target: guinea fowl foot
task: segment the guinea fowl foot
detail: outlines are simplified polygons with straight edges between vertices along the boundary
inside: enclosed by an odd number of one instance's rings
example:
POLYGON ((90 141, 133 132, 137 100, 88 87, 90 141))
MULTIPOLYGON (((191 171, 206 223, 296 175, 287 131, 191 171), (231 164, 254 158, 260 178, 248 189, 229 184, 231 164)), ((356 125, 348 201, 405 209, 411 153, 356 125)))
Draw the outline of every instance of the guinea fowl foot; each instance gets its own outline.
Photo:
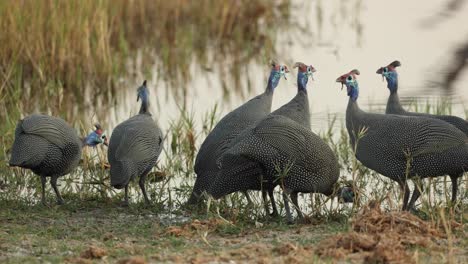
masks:
POLYGON ((41 203, 44 207, 49 208, 51 208, 51 206, 44 200, 42 200, 41 203))
POLYGON ((120 203, 120 207, 124 207, 125 208, 129 207, 129 202, 127 201, 121 201, 120 203))
POLYGON ((56 203, 58 204, 56 205, 63 205, 64 204, 64 200, 62 199, 58 199, 56 203))
POLYGON ((278 218, 279 216, 278 212, 273 212, 268 215, 272 218, 278 218))

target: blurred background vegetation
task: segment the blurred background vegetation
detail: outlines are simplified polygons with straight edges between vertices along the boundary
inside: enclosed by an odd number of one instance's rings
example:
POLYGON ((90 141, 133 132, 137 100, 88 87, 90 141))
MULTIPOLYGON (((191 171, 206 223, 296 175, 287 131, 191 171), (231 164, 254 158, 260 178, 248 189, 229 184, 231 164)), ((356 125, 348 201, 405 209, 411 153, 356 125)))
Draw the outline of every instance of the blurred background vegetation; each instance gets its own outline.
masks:
POLYGON ((195 1, 185 0, 162 1, 158 0, 128 1, 123 0, 109 1, 65 1, 48 0, 44 1, 0 1, 0 97, 3 102, 0 107, 0 116, 2 120, 12 115, 17 117, 18 111, 29 113, 34 111, 49 112, 62 115, 70 121, 88 105, 99 108, 112 102, 119 78, 125 78, 129 71, 129 59, 139 55, 143 57, 140 61, 143 67, 157 65, 158 73, 172 87, 171 92, 181 98, 185 97, 185 83, 191 78, 189 67, 195 62, 205 71, 229 63, 228 72, 224 72, 238 87, 243 65, 247 65, 252 61, 263 62, 274 54, 275 32, 288 24, 290 5, 289 0, 238 0, 228 1, 206 0, 195 1))

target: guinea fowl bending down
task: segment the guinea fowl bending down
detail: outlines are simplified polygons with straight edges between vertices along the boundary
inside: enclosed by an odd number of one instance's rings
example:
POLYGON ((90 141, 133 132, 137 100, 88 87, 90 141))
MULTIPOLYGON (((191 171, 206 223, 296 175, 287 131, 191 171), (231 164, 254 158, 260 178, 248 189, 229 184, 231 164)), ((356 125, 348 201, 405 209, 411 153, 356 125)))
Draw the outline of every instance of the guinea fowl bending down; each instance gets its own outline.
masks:
MULTIPOLYGON (((398 61, 394 61, 387 66, 379 68, 376 73, 382 75, 387 81, 387 86, 390 92, 390 95, 387 104, 386 110, 386 114, 394 114, 398 115, 411 116, 431 118, 438 119, 446 122, 454 126, 468 136, 468 122, 463 119, 459 117, 447 115, 435 115, 423 113, 409 112, 403 109, 403 107, 401 106, 398 94, 398 74, 395 68, 401 66, 401 63, 398 61)), ((463 172, 456 175, 449 175, 451 179, 452 183, 452 203, 454 203, 456 199, 456 194, 458 186, 458 178, 462 176, 463 172)))
MULTIPOLYGON (((298 207, 297 196, 299 192, 308 193, 312 192, 330 195, 334 193, 334 188, 339 176, 339 167, 336 156, 326 143, 309 129, 287 117, 276 115, 271 115, 257 124, 254 128, 242 133, 242 139, 222 156, 221 161, 222 166, 215 181, 211 185, 208 192, 216 199, 233 192, 254 189, 258 189, 259 185, 264 185, 268 188, 280 184, 283 189, 283 197, 287 214, 288 223, 292 221, 287 195, 289 193, 295 206, 299 217, 303 216, 298 207)), ((339 195, 350 197, 346 192, 340 190, 339 195)))
POLYGON ((456 127, 468 136, 468 122, 465 120, 459 117, 447 115, 435 115, 423 113, 411 112, 404 110, 400 103, 398 92, 398 74, 395 68, 401 66, 401 63, 398 61, 394 61, 387 66, 379 68, 376 73, 382 75, 386 79, 387 83, 387 87, 390 91, 390 95, 387 104, 386 110, 386 114, 393 114, 409 116, 413 116, 433 118, 442 120, 456 127))
MULTIPOLYGON (((421 117, 412 117, 397 115, 388 115, 367 113, 361 110, 357 103, 359 88, 356 77, 359 73, 357 69, 339 77, 336 81, 346 86, 349 99, 346 114, 346 125, 353 148, 356 149, 356 158, 369 168, 397 182, 404 191, 403 210, 412 209, 420 194, 419 187, 415 189, 408 205, 410 191, 406 180, 417 176, 421 178, 449 175, 458 175, 468 169, 468 139, 466 135, 456 128, 440 120, 421 117)), ((456 197, 456 189, 454 189, 454 197, 456 197)))
POLYGON ((218 171, 218 167, 215 161, 226 151, 228 144, 245 129, 259 121, 265 117, 271 112, 271 108, 273 93, 283 75, 285 79, 285 73, 289 72, 287 67, 272 61, 272 67, 265 92, 253 98, 223 117, 213 129, 204 141, 200 148, 195 161, 194 170, 197 175, 196 181, 190 198, 187 203, 193 205, 198 203, 201 199, 202 194, 208 187, 214 179, 218 171))
POLYGON ((96 130, 90 133, 87 137, 80 139, 74 129, 63 120, 59 118, 46 115, 37 114, 33 114, 19 121, 16 127, 14 143, 12 149, 12 154, 9 162, 9 166, 15 166, 30 169, 41 178, 42 193, 41 200, 44 205, 46 204, 45 197, 45 191, 46 177, 51 177, 50 182, 55 192, 57 199, 57 204, 63 204, 63 200, 57 187, 57 180, 58 178, 71 172, 78 164, 80 159, 83 146, 96 146, 101 143, 107 145, 107 138, 99 124, 96 124, 96 130))
MULTIPOLYGON (((338 163, 330 148, 317 136, 311 132, 309 106, 306 87, 309 78, 316 71, 312 65, 308 66, 298 61, 294 67, 298 69, 298 91, 296 96, 289 102, 270 114, 267 119, 252 127, 243 131, 230 145, 229 150, 220 158, 219 163, 221 168, 217 177, 217 181, 213 185, 210 193, 216 198, 236 191, 259 190, 268 190, 273 208, 273 214, 277 214, 272 193, 274 188, 280 183, 276 176, 278 169, 285 170, 289 165, 295 168, 288 174, 286 182, 288 186, 284 193, 291 193, 292 200, 296 207, 299 216, 302 216, 297 203, 297 192, 323 192, 314 188, 321 184, 330 187, 326 180, 316 183, 322 179, 318 176, 321 172, 324 177, 329 177, 331 182, 335 183, 339 175, 338 163), (262 135, 270 128, 272 142, 258 135, 259 130, 262 135), (305 171, 304 175, 300 175, 301 169, 305 171), (301 180, 303 184, 294 184, 301 180), (328 159, 324 164, 321 159, 328 159), (283 144, 280 149, 277 144, 283 144), (284 157, 279 151, 283 151, 284 157), (309 162, 312 164, 303 165, 309 162)), ((341 191, 346 202, 350 202, 349 187, 341 191)), ((288 206, 288 221, 292 221, 288 206)))
POLYGON ((145 80, 142 85, 138 89, 137 101, 141 99, 141 107, 138 114, 119 124, 114 130, 111 137, 108 150, 108 157, 111 168, 110 171, 111 185, 118 189, 125 188, 125 195, 124 206, 128 205, 128 183, 136 177, 140 177, 139 184, 143 194, 146 204, 150 204, 145 187, 145 180, 147 175, 155 165, 162 150, 162 133, 149 111, 149 94, 145 80))

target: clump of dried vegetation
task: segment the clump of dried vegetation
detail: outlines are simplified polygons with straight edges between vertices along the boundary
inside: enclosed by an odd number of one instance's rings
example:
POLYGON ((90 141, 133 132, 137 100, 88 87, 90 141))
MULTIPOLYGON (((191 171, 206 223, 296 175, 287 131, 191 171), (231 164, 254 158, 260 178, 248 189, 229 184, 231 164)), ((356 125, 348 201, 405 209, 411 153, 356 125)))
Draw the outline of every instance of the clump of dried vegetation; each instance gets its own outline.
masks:
POLYGON ((440 252, 444 251, 443 243, 447 243, 447 239, 450 239, 451 234, 450 230, 454 228, 460 228, 461 224, 452 220, 442 226, 438 226, 435 222, 425 221, 411 213, 398 211, 383 211, 379 202, 372 201, 364 207, 361 210, 351 221, 351 231, 333 236, 325 240, 317 247, 316 252, 319 256, 330 257, 340 259, 361 259, 368 263, 418 263, 418 256, 408 249, 418 247, 428 251, 435 250, 440 252))

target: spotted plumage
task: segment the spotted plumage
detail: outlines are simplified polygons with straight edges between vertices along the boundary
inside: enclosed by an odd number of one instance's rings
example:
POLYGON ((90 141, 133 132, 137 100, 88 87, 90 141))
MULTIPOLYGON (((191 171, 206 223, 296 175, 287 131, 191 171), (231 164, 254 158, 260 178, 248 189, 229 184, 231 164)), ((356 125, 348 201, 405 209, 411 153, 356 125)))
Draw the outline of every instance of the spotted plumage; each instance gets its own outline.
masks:
MULTIPOLYGON (((386 110, 386 114, 392 114, 408 116, 423 117, 437 119, 447 122, 449 124, 454 126, 468 136, 468 122, 461 118, 455 116, 445 115, 435 115, 424 113, 411 112, 404 110, 400 103, 398 92, 398 74, 395 68, 401 66, 401 63, 398 61, 394 61, 388 65, 380 68, 375 72, 382 75, 387 81, 387 88, 389 89, 390 93, 387 104, 386 110)), ((458 180, 464 173, 460 173, 456 174, 449 175, 451 179, 452 183, 452 203, 455 203, 456 199, 456 195, 458 187, 458 180)))
POLYGON ((12 152, 9 165, 30 169, 36 174, 41 176, 42 190, 42 203, 45 204, 45 189, 46 177, 51 177, 51 184, 56 194, 58 204, 63 204, 63 200, 58 189, 56 184, 58 178, 71 172, 79 163, 83 145, 94 146, 101 143, 107 144, 107 140, 100 126, 96 124, 96 130, 91 133, 84 139, 80 139, 75 130, 71 127, 63 120, 59 118, 46 115, 34 114, 24 118, 18 122, 15 132, 15 140, 12 148, 12 152))
POLYGON ((138 94, 137 101, 141 99, 141 106, 139 114, 132 117, 118 125, 114 130, 111 137, 108 150, 108 159, 111 167, 110 170, 111 185, 118 189, 125 188, 125 198, 124 205, 128 205, 128 183, 136 177, 140 177, 139 184, 143 194, 146 204, 150 203, 145 187, 145 180, 147 175, 156 164, 158 158, 162 150, 162 132, 148 111, 149 107, 149 93, 144 80, 143 85, 138 88, 138 94))
POLYGON ((397 182, 405 193, 403 204, 403 210, 412 209, 421 192, 416 188, 408 205, 409 189, 406 180, 418 176, 422 178, 446 175, 458 175, 468 169, 468 137, 459 130, 443 121, 436 119, 395 115, 372 114, 362 111, 357 103, 359 88, 356 78, 360 71, 354 70, 339 77, 336 81, 347 87, 349 99, 346 115, 346 125, 351 141, 352 146, 356 149, 356 157, 367 167, 397 182))
POLYGON ((405 110, 401 105, 398 94, 398 73, 395 68, 401 66, 401 64, 399 61, 395 61, 384 67, 379 68, 376 73, 382 75, 386 79, 387 83, 387 87, 390 91, 390 95, 388 99, 386 110, 386 114, 393 114, 409 116, 425 117, 443 120, 444 121, 456 127, 468 136, 468 122, 465 120, 459 117, 447 115, 435 115, 424 113, 410 112, 405 110))
POLYGON ((276 62, 272 62, 272 67, 265 92, 253 98, 237 108, 222 118, 209 134, 202 144, 195 160, 194 170, 197 175, 196 181, 190 199, 189 197, 188 204, 197 204, 201 199, 202 194, 208 187, 216 176, 218 171, 218 166, 216 161, 226 150, 231 141, 240 134, 243 130, 259 121, 271 112, 271 106, 274 89, 276 88, 282 76, 289 72, 287 67, 276 62))
MULTIPOLYGON (((286 194, 291 194, 291 198, 300 216, 302 215, 297 205, 297 194, 301 192, 308 193, 313 192, 329 195, 333 194, 333 188, 339 176, 339 168, 336 157, 328 145, 309 129, 289 118, 277 115, 270 115, 260 122, 253 128, 242 133, 242 140, 238 141, 236 145, 229 149, 221 158, 221 168, 215 181, 209 189, 209 193, 216 199, 233 192, 262 188, 272 188, 277 185, 281 185, 283 189, 285 204, 287 203, 286 194)), ((287 216, 289 221, 293 221, 288 208, 287 216)))
MULTIPOLYGON (((232 142, 228 151, 220 158, 219 163, 221 169, 218 175, 218 181, 212 185, 211 192, 215 198, 237 191, 258 190, 267 190, 271 193, 278 184, 282 186, 285 194, 290 193, 293 202, 298 210, 298 215, 302 216, 298 207, 297 198, 298 192, 319 192, 331 195, 331 189, 338 179, 339 173, 339 167, 336 158, 330 148, 317 136, 310 131, 310 117, 306 86, 308 79, 316 69, 299 62, 294 65, 298 68, 298 93, 291 101, 272 113, 264 121, 245 130, 232 142), (274 177, 279 170, 283 170, 291 166, 283 183, 274 177)), ((343 188, 343 195, 349 195, 349 189, 343 188)), ((272 198, 273 213, 277 214, 276 207, 272 198)), ((288 220, 291 221, 291 216, 288 210, 288 220)), ((350 198, 345 200, 350 203, 350 198)))

